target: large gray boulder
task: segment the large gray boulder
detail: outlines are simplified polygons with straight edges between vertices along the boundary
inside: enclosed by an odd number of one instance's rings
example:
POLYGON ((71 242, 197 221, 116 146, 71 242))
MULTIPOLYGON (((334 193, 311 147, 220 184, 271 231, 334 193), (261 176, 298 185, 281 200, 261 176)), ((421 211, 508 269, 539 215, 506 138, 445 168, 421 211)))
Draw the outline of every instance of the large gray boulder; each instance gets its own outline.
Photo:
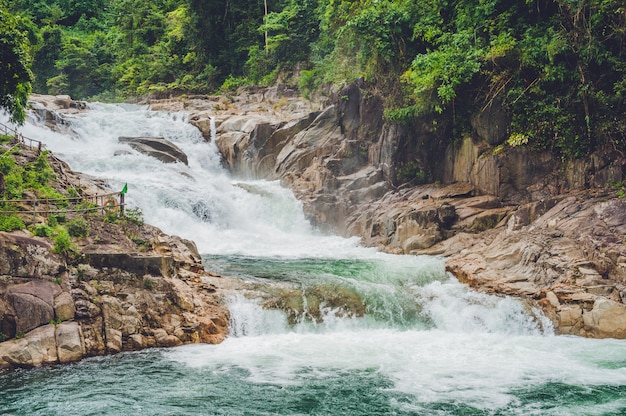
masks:
POLYGON ((165 163, 170 163, 181 162, 188 166, 188 159, 186 154, 181 149, 171 142, 161 137, 130 137, 122 136, 117 139, 121 143, 127 143, 134 149, 142 153, 156 158, 165 163))

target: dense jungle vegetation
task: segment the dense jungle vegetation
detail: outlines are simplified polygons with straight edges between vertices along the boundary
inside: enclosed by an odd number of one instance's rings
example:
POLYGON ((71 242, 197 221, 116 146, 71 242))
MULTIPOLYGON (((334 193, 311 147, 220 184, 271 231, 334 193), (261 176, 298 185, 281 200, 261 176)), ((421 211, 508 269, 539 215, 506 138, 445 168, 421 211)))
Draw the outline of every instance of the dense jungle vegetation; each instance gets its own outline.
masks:
POLYGON ((551 149, 567 157, 577 157, 605 144, 623 150, 626 132, 626 7, 623 0, 350 0, 0 0, 0 44, 4 81, 0 106, 12 110, 19 109, 31 89, 36 93, 69 94, 75 99, 120 100, 138 96, 226 92, 242 85, 270 85, 283 81, 298 86, 303 93, 315 91, 322 85, 336 85, 362 77, 372 89, 386 99, 386 115, 390 120, 407 121, 426 115, 452 122, 457 137, 467 132, 469 115, 494 104, 510 114, 510 144, 551 149))

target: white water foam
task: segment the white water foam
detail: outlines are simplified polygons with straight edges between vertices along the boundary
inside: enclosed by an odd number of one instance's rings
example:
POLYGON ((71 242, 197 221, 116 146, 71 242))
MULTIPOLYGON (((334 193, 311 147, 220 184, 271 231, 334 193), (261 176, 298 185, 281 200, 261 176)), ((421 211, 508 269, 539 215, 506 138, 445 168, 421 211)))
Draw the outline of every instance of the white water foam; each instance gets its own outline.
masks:
POLYGON ((229 255, 301 257, 330 257, 356 255, 368 251, 359 247, 357 239, 348 239, 318 234, 304 217, 301 206, 290 191, 283 188, 276 182, 235 179, 222 168, 219 154, 214 143, 206 143, 198 129, 189 124, 185 113, 152 112, 142 106, 91 104, 86 112, 65 116, 70 125, 70 135, 53 132, 33 120, 19 130, 25 135, 41 141, 75 170, 105 179, 111 184, 113 190, 119 190, 128 182, 127 204, 141 208, 147 222, 159 227, 166 232, 194 240, 202 253, 229 255), (128 144, 117 142, 120 136, 146 136, 163 137, 180 147, 188 156, 189 166, 180 163, 166 164, 131 149, 128 144))
MULTIPOLYGON (((143 107, 95 104, 86 113, 71 117, 74 139, 31 124, 20 130, 29 137, 42 140, 74 169, 106 178, 116 190, 129 183, 127 201, 143 210, 147 222, 157 225, 167 232, 195 240, 202 253, 256 257, 340 259, 349 258, 374 260, 384 265, 366 276, 337 278, 369 296, 385 297, 382 308, 395 300, 400 288, 403 297, 420 305, 422 315, 431 325, 422 327, 384 327, 369 315, 363 318, 340 318, 328 310, 325 323, 289 326, 283 312, 263 310, 254 301, 239 297, 230 299, 233 335, 220 345, 196 345, 167 350, 164 356, 192 368, 207 368, 217 372, 230 368, 245 370, 245 380, 258 384, 285 385, 303 384, 308 378, 327 379, 353 371, 377 373, 391 381, 391 390, 412 395, 416 401, 394 403, 402 411, 421 413, 420 403, 444 402, 464 404, 489 411, 517 405, 519 401, 513 391, 540 387, 548 383, 586 386, 604 385, 625 386, 626 382, 623 359, 626 354, 626 344, 622 341, 553 336, 548 322, 513 299, 476 294, 452 279, 446 279, 441 261, 437 259, 387 255, 359 247, 357 240, 322 235, 313 230, 304 217, 299 203, 275 182, 236 180, 222 169, 215 146, 204 142, 198 131, 188 124, 185 114, 152 113, 143 107), (189 166, 162 163, 117 142, 117 136, 163 136, 183 149, 189 157, 189 166), (129 154, 114 156, 117 150, 129 154)), ((614 401, 606 408, 624 408, 619 402, 614 401)), ((532 413, 532 406, 515 414, 532 413)), ((585 408, 575 412, 585 415, 585 408)))

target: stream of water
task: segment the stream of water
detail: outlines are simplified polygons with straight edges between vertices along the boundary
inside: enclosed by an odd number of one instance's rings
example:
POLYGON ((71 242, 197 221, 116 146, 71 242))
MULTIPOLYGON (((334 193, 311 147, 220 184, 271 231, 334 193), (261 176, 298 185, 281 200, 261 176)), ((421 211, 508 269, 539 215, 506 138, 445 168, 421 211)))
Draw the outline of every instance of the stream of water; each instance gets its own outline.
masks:
POLYGON ((146 221, 169 233, 196 241, 208 269, 266 285, 299 288, 305 312, 295 317, 261 307, 260 300, 234 295, 227 299, 232 315, 230 336, 221 345, 192 345, 169 349, 157 349, 87 359, 75 364, 0 372, 0 415, 568 415, 626 415, 626 341, 598 340, 554 335, 549 323, 540 313, 511 298, 490 296, 470 291, 446 273, 441 258, 391 255, 358 246, 358 241, 319 233, 305 220, 299 202, 276 182, 235 178, 222 168, 216 146, 204 141, 199 131, 188 123, 187 115, 152 112, 139 106, 92 104, 87 112, 69 117, 72 131, 62 134, 49 131, 32 118, 20 131, 28 137, 41 140, 73 169, 106 179, 116 191, 128 183, 127 203, 142 210, 146 221), (175 143, 189 156, 189 164, 164 164, 116 141, 119 136, 161 136, 175 143), (350 315, 322 301, 317 319, 306 315, 306 294, 318 291, 329 297, 350 295, 361 302, 363 314, 350 315))

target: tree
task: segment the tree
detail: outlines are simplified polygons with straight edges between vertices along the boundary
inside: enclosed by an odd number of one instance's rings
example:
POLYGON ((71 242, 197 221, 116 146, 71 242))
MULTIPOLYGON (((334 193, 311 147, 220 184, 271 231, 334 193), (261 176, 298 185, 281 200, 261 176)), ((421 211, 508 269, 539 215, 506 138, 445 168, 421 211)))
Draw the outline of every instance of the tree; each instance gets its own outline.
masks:
POLYGON ((0 107, 7 111, 12 121, 22 124, 25 118, 25 109, 31 90, 32 74, 30 70, 30 60, 27 51, 28 44, 24 34, 18 30, 18 20, 8 12, 4 4, 0 2, 0 107))

